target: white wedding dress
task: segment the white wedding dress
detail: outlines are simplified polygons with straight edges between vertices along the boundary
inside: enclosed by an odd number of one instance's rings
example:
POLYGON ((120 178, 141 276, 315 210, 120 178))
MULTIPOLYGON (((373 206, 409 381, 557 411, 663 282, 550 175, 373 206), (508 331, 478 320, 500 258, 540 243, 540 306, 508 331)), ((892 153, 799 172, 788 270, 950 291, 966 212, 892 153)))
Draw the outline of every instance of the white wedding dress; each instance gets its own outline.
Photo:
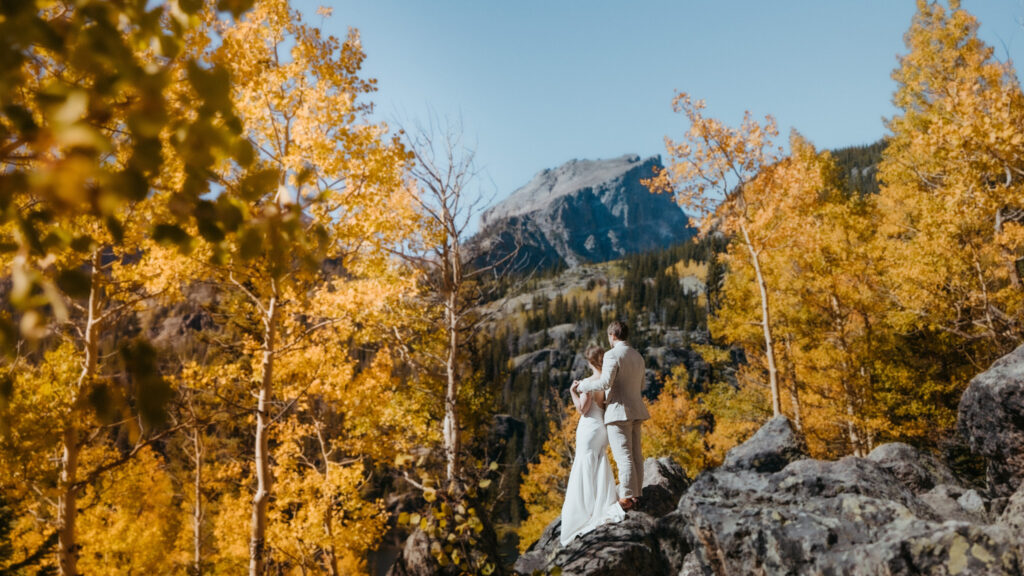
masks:
POLYGON ((595 402, 591 402, 588 412, 580 418, 576 433, 575 455, 567 486, 561 517, 561 529, 560 542, 564 546, 577 536, 584 534, 605 523, 622 521, 626 513, 619 504, 615 480, 607 454, 608 440, 604 422, 604 410, 595 402))

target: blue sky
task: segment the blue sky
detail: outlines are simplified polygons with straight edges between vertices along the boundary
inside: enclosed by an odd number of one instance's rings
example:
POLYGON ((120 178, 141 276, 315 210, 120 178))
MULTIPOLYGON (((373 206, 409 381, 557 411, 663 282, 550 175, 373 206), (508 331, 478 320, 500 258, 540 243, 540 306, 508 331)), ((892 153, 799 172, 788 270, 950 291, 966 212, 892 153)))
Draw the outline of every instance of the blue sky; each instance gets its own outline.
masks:
MULTIPOLYGON (((682 117, 671 112, 671 99, 677 89, 707 100, 709 114, 736 123, 745 110, 775 116, 784 135, 795 127, 822 149, 869 143, 884 135, 883 118, 894 113, 890 100, 895 85, 889 76, 904 48, 902 41, 916 7, 914 0, 638 0, 632 1, 584 0, 296 0, 309 23, 320 24, 315 8, 323 4, 335 10, 322 26, 334 35, 343 35, 349 26, 359 28, 366 53, 363 76, 377 78, 379 91, 372 96, 378 119, 414 124, 432 112, 442 117, 461 117, 466 139, 477 146, 477 161, 486 178, 481 184, 501 200, 539 171, 575 158, 609 158, 627 153, 664 154, 663 136, 681 136, 686 127, 682 117)), ((980 19, 982 38, 996 49, 997 57, 1024 63, 1024 0, 964 0, 961 5, 980 19)))

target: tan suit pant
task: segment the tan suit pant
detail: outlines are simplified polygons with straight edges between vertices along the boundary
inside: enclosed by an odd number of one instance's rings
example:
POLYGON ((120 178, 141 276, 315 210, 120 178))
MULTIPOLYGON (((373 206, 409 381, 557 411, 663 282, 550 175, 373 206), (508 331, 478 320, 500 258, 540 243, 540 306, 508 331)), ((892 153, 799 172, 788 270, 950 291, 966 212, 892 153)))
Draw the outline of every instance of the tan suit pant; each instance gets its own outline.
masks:
POLYGON ((641 432, 642 420, 611 422, 606 425, 610 447, 618 469, 619 491, 619 498, 641 497, 643 481, 643 458, 641 446, 641 432))

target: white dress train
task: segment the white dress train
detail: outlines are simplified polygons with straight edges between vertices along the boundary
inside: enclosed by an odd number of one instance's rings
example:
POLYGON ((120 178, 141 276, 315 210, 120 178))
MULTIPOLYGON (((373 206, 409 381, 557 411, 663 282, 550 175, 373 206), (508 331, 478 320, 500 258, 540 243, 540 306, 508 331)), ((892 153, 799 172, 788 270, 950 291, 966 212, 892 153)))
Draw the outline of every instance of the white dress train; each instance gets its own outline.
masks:
POLYGON ((622 521, 626 513, 619 504, 615 478, 607 455, 608 439, 604 421, 604 411, 596 402, 592 402, 587 414, 581 416, 577 427, 575 455, 568 482, 561 515, 561 529, 560 542, 564 546, 577 536, 584 534, 605 523, 622 521))

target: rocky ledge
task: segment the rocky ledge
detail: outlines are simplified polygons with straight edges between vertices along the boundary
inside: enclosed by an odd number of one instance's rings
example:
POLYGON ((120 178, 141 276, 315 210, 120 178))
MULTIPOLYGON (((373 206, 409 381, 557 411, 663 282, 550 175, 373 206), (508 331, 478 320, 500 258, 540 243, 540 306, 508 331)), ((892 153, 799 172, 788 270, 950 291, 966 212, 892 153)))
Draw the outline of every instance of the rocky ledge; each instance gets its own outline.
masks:
POLYGON ((973 449, 988 459, 988 486, 973 486, 959 478, 940 459, 903 444, 882 444, 865 458, 849 457, 829 462, 807 458, 803 441, 784 417, 773 419, 745 443, 731 450, 721 468, 705 471, 690 483, 677 464, 665 459, 645 462, 644 507, 630 512, 622 523, 605 525, 561 548, 558 543, 559 520, 548 526, 542 537, 514 565, 517 574, 609 575, 628 574, 696 576, 737 574, 912 575, 1024 575, 1024 441, 1024 346, 999 361, 972 381, 960 404, 958 428, 973 449))

